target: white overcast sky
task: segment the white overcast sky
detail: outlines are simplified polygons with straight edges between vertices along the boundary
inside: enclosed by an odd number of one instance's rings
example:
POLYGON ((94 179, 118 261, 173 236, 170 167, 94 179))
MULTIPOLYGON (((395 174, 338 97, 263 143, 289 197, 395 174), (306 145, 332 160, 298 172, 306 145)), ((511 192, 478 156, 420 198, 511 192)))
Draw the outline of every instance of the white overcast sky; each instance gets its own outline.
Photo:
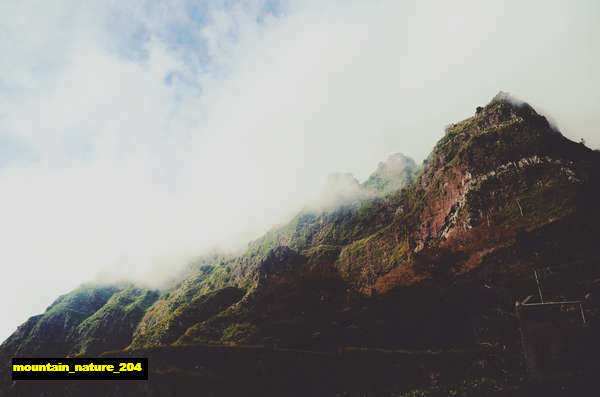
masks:
POLYGON ((591 148, 600 148, 600 1, 353 1, 155 1, 5 0, 0 3, 0 297, 0 340, 4 338, 29 316, 41 312, 57 296, 102 272, 110 277, 126 277, 151 284, 169 275, 192 257, 213 246, 236 247, 286 219, 318 192, 327 174, 337 171, 354 173, 361 181, 388 155, 401 151, 421 162, 442 135, 444 126, 470 116, 500 90, 508 91, 550 116, 566 136, 576 141, 583 137, 591 148))

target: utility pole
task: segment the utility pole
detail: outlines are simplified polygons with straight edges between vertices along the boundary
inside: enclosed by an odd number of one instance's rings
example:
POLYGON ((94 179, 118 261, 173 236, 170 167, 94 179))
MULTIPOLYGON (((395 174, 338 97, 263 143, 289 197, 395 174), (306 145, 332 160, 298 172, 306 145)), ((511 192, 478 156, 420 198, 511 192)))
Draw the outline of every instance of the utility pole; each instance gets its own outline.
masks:
POLYGON ((534 274, 536 281, 537 286, 540 298, 541 303, 544 303, 543 297, 539 281, 536 268, 535 270, 534 268, 534 274))

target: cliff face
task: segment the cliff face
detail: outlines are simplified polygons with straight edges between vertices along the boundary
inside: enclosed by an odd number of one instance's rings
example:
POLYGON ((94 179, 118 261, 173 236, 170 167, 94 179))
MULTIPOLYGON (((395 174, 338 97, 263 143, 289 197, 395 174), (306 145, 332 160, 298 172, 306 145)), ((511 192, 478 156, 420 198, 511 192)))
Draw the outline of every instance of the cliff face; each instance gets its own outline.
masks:
MULTIPOLYGON (((364 290, 372 288, 382 292, 400 285, 407 285, 432 276, 431 272, 415 268, 415 264, 439 256, 434 253, 443 249, 456 253, 451 272, 460 274, 475 269, 495 250, 512 245, 518 231, 531 232, 574 215, 585 201, 590 204, 597 195, 598 154, 565 138, 551 127, 545 118, 539 115, 527 104, 516 104, 505 94, 500 94, 473 117, 448 127, 445 136, 441 139, 425 162, 424 167, 414 184, 391 199, 389 204, 396 208, 387 228, 349 245, 342 250, 337 265, 346 276, 364 290)), ((593 205, 586 210, 591 214, 597 213, 593 205)))
MULTIPOLYGON (((436 245, 443 239, 453 239, 460 233, 484 222, 490 225, 494 218, 506 211, 513 221, 532 227, 555 220, 549 216, 545 220, 542 212, 535 208, 528 208, 528 216, 538 213, 543 216, 532 223, 519 218, 525 216, 520 200, 524 194, 539 195, 550 189, 577 190, 577 186, 583 182, 576 175, 583 172, 580 168, 593 157, 590 151, 565 139, 549 125, 546 119, 538 114, 527 104, 514 104, 509 96, 500 93, 493 101, 473 117, 447 128, 445 137, 439 141, 429 158, 424 172, 415 184, 418 201, 423 201, 424 207, 417 221, 424 222, 427 227, 415 228, 411 235, 417 251, 429 245, 436 245), (519 217, 515 217, 514 211, 519 205, 519 217)), ((556 211, 567 210, 568 202, 556 211)), ((557 216, 566 215, 560 212, 557 216)))
MULTIPOLYGON (((259 341, 265 334, 276 339, 290 331, 291 323, 297 328, 308 327, 322 337, 327 331, 333 335, 352 334, 349 338, 368 345, 375 322, 392 334, 396 329, 402 341, 387 339, 385 343, 411 344, 417 337, 414 332, 401 332, 396 320, 384 320, 393 312, 406 321, 420 323, 420 314, 396 299, 419 299, 420 310, 429 311, 436 320, 427 324, 440 328, 440 322, 465 320, 473 333, 478 333, 473 316, 496 305, 508 308, 520 295, 531 292, 527 288, 534 266, 596 258, 592 237, 598 230, 599 213, 594 202, 599 199, 600 154, 566 139, 528 105, 501 93, 472 117, 448 127, 412 184, 391 194, 328 212, 301 214, 292 222, 252 244, 250 251, 258 260, 246 262, 246 269, 259 268, 262 255, 277 246, 285 246, 303 256, 292 267, 277 272, 251 294, 243 310, 230 310, 218 321, 209 321, 188 334, 187 340, 219 339, 228 323, 255 324, 254 318, 280 318, 279 323, 253 328, 259 341), (376 305, 385 315, 375 321, 372 313, 353 313, 355 303, 372 296, 367 305, 376 305), (482 297, 483 306, 471 307, 462 293, 482 297)), ((311 343, 312 334, 306 329, 303 337, 295 334, 294 339, 311 343)), ((443 343, 444 335, 430 335, 428 343, 443 343)), ((245 333, 241 340, 255 340, 245 333)))
POLYGON ((109 288, 70 294, 78 302, 76 311, 69 301, 59 300, 42 315, 30 318, 2 346, 3 359, 20 354, 72 354, 122 348, 129 344, 129 349, 168 344, 219 343, 277 343, 321 349, 336 345, 413 346, 427 347, 497 340, 514 340, 514 320, 500 321, 496 314, 511 307, 515 299, 531 291, 529 279, 534 265, 597 258, 593 238, 599 231, 600 154, 565 138, 529 106, 501 93, 469 119, 449 126, 419 171, 413 160, 399 154, 389 157, 361 186, 351 175, 339 174, 329 184, 337 205, 305 209, 287 224, 274 229, 250 244, 244 254, 233 257, 221 257, 199 267, 176 287, 162 293, 135 289, 109 288))

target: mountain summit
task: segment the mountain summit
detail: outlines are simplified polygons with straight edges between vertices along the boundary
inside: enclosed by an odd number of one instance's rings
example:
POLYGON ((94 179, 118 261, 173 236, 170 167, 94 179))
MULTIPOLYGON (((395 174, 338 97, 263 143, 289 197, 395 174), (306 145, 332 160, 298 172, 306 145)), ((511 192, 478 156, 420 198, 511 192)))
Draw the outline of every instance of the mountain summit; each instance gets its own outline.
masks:
POLYGON ((363 184, 364 187, 380 194, 385 194, 394 192, 411 184, 418 170, 418 166, 412 158, 408 157, 401 153, 392 154, 385 162, 380 162, 377 168, 363 184))

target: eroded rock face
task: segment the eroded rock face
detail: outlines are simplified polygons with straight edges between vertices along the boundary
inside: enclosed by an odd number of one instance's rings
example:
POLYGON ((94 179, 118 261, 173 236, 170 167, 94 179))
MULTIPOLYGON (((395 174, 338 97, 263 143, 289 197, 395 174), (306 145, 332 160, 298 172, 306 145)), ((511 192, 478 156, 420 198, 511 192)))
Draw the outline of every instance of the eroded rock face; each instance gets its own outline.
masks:
POLYGON ((396 206, 393 219, 379 232, 343 247, 336 265, 345 279, 367 294, 373 289, 383 292, 397 286, 408 285, 430 277, 430 272, 415 268, 415 263, 426 250, 428 257, 435 258, 434 252, 443 248, 460 253, 461 261, 455 271, 459 273, 475 268, 490 252, 512 244, 518 229, 532 230, 570 215, 576 211, 579 198, 589 194, 590 189, 584 190, 595 183, 590 168, 598 169, 599 163, 598 154, 565 138, 548 124, 546 119, 536 113, 531 106, 513 99, 505 93, 501 93, 473 117, 448 127, 445 134, 426 161, 422 173, 409 189, 401 193, 389 204, 396 206))
MULTIPOLYGON (((460 274, 475 268, 492 252, 512 244, 519 229, 533 230, 573 214, 580 197, 587 196, 594 177, 589 168, 598 168, 598 154, 565 138, 528 104, 519 101, 501 92, 487 105, 470 118, 450 126, 425 162, 418 178, 410 185, 383 199, 373 199, 359 205, 320 214, 303 215, 280 243, 294 248, 299 252, 321 246, 332 247, 337 256, 331 257, 333 265, 320 264, 321 269, 334 269, 350 285, 368 296, 374 291, 383 292, 398 286, 406 286, 433 277, 427 266, 415 266, 421 256, 436 258, 435 251, 445 249, 459 253, 460 261, 453 271, 460 274)), ((417 171, 411 160, 398 153, 380 165, 363 187, 379 178, 387 178, 401 171, 417 171)), ((342 178, 356 187, 355 179, 348 175, 342 178)))
POLYGON ((506 93, 501 93, 475 116, 460 123, 447 130, 446 134, 429 157, 423 174, 416 183, 418 192, 423 192, 422 198, 425 202, 419 221, 422 227, 415 229, 412 235, 416 252, 451 237, 460 231, 465 231, 485 217, 488 223, 491 216, 502 210, 509 200, 514 200, 532 189, 546 174, 557 171, 571 183, 580 182, 576 175, 573 159, 569 158, 569 142, 552 129, 544 117, 539 115, 526 103, 515 103, 506 93), (537 175, 533 175, 532 169, 538 170, 537 175))

